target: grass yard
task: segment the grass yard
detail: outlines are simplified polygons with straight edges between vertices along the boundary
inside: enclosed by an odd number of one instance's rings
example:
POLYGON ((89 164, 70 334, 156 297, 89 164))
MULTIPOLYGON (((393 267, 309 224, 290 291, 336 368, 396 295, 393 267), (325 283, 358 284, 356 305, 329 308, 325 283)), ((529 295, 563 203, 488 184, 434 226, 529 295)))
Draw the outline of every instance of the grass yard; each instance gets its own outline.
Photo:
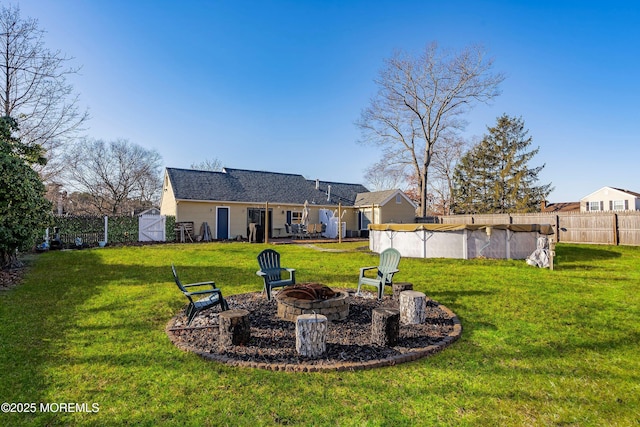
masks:
MULTIPOLYGON (((22 285, 0 293, 0 400, 27 413, 0 413, 0 426, 39 425, 250 425, 413 426, 417 425, 486 426, 632 426, 640 423, 640 248, 558 244, 555 271, 532 268, 522 261, 496 260, 402 259, 396 280, 414 282, 414 287, 453 310, 463 323, 462 339, 435 356, 393 367, 354 372, 290 373, 231 367, 207 361, 173 347, 164 331, 166 323, 187 303, 172 281, 170 263, 175 263, 184 282, 215 280, 226 295, 261 290, 255 257, 266 245, 239 243, 211 243, 203 244, 174 244, 45 253, 36 257, 22 285), (64 412, 66 402, 81 412, 64 412)), ((361 242, 327 245, 345 252, 325 252, 299 245, 278 246, 284 266, 296 268, 298 281, 320 281, 332 287, 356 287, 359 267, 378 263, 361 242)))

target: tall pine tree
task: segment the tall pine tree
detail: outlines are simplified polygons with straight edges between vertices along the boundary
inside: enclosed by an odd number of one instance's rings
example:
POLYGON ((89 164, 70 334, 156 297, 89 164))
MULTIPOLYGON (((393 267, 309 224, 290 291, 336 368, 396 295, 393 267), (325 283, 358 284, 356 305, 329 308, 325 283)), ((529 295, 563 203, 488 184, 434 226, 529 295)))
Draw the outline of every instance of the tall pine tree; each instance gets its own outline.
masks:
POLYGON ((532 143, 532 139, 524 127, 524 121, 520 118, 512 118, 505 114, 497 119, 496 127, 488 128, 489 133, 482 140, 463 156, 454 173, 454 213, 508 213, 537 211, 541 200, 545 199, 552 190, 551 184, 537 185, 539 173, 545 166, 529 167, 529 161, 538 153, 539 148, 528 151, 532 143))

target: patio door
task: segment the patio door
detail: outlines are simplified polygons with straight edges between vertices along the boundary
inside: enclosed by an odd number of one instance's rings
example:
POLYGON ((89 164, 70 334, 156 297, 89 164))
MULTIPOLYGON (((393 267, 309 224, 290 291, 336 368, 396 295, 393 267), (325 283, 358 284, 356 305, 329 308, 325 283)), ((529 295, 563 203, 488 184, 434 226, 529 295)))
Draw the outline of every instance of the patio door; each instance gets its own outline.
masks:
MULTIPOLYGON (((257 226, 257 240, 260 242, 264 242, 265 230, 266 216, 266 212, 264 208, 247 208, 247 229, 250 223, 255 223, 257 226)), ((271 239, 272 235, 273 224, 272 217, 272 209, 269 209, 269 226, 268 235, 271 239)))
POLYGON ((369 212, 365 209, 359 211, 358 219, 360 234, 361 237, 369 237, 368 225, 372 223, 371 218, 373 215, 369 212))
POLYGON ((229 222, 230 218, 229 213, 229 207, 216 207, 216 239, 229 239, 229 222))

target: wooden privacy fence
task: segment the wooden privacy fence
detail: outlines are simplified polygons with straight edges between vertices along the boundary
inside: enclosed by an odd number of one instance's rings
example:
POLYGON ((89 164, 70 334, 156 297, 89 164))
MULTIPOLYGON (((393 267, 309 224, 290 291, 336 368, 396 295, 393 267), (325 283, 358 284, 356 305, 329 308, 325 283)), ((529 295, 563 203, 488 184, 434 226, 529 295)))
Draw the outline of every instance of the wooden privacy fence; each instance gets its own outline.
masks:
POLYGON ((442 216, 439 221, 444 224, 551 224, 554 228, 556 241, 561 242, 640 246, 640 211, 629 211, 627 212, 581 212, 509 214, 474 214, 442 216))

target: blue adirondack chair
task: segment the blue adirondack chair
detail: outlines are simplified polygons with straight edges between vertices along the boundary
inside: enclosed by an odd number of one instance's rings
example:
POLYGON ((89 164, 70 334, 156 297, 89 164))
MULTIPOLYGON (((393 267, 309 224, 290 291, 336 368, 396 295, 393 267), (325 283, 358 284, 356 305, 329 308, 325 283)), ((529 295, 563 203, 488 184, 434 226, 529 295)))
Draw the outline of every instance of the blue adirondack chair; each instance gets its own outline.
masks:
POLYGON ((399 271, 398 267, 401 256, 398 250, 391 248, 389 248, 380 253, 380 262, 378 266, 364 267, 360 268, 360 272, 357 291, 357 294, 360 294, 361 285, 375 286, 378 291, 378 300, 382 299, 385 286, 391 286, 392 284, 393 275, 399 271), (376 273, 375 277, 368 277, 366 272, 375 269, 376 273))
POLYGON ((274 250, 270 249, 265 249, 257 257, 260 268, 256 273, 256 274, 264 279, 264 287, 268 300, 271 300, 271 292, 273 288, 295 285, 295 269, 281 267, 280 262, 280 254, 274 250), (289 279, 282 279, 282 271, 289 271, 289 279))
POLYGON ((190 325, 192 321, 199 312, 203 310, 219 304, 223 312, 229 309, 228 305, 225 299, 223 298, 221 290, 215 286, 215 282, 211 281, 187 284, 183 284, 179 278, 174 265, 172 263, 172 272, 176 283, 178 287, 189 301, 189 304, 186 310, 186 314, 188 319, 187 325, 190 325), (196 288, 199 287, 208 287, 211 289, 206 289, 190 291, 189 288, 196 288), (203 296, 202 298, 196 300, 192 297, 198 297, 203 296))

